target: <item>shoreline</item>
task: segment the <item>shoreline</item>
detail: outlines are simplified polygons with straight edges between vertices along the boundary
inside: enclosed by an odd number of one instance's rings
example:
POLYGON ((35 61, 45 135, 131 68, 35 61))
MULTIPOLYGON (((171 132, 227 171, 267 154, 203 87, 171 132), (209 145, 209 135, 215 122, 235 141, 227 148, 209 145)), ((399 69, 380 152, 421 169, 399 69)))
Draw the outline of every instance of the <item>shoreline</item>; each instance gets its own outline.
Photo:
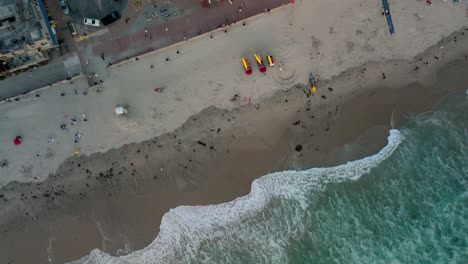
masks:
POLYGON ((299 84, 288 90, 276 92, 272 97, 262 99, 256 104, 239 106, 231 111, 210 107, 195 115, 174 131, 141 143, 133 143, 107 152, 66 160, 55 175, 40 183, 11 183, 1 188, 0 231, 2 235, 0 246, 6 249, 9 255, 2 257, 2 261, 14 260, 21 262, 51 258, 53 263, 76 260, 89 253, 90 249, 101 248, 113 255, 120 249, 119 253, 128 253, 123 249, 137 250, 151 242, 157 234, 161 217, 168 209, 181 205, 202 205, 225 202, 248 193, 253 180, 270 172, 332 165, 372 154, 381 149, 385 142, 394 111, 409 115, 429 110, 441 97, 454 91, 468 88, 468 82, 461 73, 468 70, 465 48, 468 42, 467 29, 461 29, 409 61, 371 62, 348 70, 330 80, 322 81, 318 93, 308 97, 304 92, 307 88, 299 84), (354 143, 361 148, 350 155, 341 155, 343 147, 354 143), (31 249, 27 257, 23 255, 24 248, 31 249), (296 145, 301 145, 302 151, 296 152, 296 145), (440 45, 446 46, 442 52, 440 45), (382 72, 387 75, 382 79, 382 72))

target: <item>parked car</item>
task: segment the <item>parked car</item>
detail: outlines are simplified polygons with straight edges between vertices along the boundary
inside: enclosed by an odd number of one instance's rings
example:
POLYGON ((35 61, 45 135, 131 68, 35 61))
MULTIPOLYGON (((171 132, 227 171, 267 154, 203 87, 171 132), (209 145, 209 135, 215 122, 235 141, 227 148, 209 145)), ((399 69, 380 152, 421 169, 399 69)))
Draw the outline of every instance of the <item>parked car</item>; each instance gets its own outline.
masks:
POLYGON ((85 25, 93 26, 98 27, 100 26, 100 21, 98 19, 84 18, 84 20, 83 20, 85 25))
POLYGON ((75 25, 70 21, 67 21, 67 24, 72 35, 76 35, 77 33, 75 25))
POLYGON ((114 22, 120 18, 121 17, 119 13, 115 11, 113 12, 101 19, 102 24, 106 26, 114 22))
POLYGON ((60 5, 62 10, 64 14, 68 15, 70 12, 68 5, 66 1, 67 0, 60 0, 60 5))

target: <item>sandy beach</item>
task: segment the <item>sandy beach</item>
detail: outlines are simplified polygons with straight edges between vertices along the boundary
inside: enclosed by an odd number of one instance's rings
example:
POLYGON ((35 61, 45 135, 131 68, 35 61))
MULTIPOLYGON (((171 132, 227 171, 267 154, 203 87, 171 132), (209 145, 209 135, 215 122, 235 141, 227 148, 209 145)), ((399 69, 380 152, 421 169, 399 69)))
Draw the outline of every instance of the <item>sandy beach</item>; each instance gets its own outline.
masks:
POLYGON ((103 84, 89 89, 85 77, 0 104, 0 140, 12 144, 2 144, 0 155, 3 164, 0 170, 0 233, 1 263, 60 263, 75 260, 98 248, 113 255, 125 254, 145 247, 156 237, 162 214, 180 205, 201 205, 225 202, 248 193, 253 180, 269 172, 331 165, 373 154, 385 145, 389 127, 401 125, 408 116, 428 110, 446 94, 468 88, 468 81, 464 76, 468 69, 468 36, 466 11, 453 3, 434 2, 430 7, 418 2, 392 4, 392 10, 397 34, 390 36, 379 4, 362 1, 350 1, 340 4, 327 1, 300 1, 287 6, 228 28, 228 33, 217 31, 187 42, 108 68, 103 84), (241 56, 250 57, 253 52, 272 53, 278 64, 264 75, 255 70, 253 76, 244 76, 240 61, 241 56), (310 71, 321 77, 318 92, 312 96, 305 85, 310 71), (113 112, 115 104, 129 104, 129 118, 118 119, 113 112), (68 123, 71 117, 79 120, 65 132, 60 130, 60 124, 68 123), (12 140, 19 133, 25 140, 20 147, 14 146, 12 140), (76 131, 84 134, 78 145, 72 141, 76 131), (154 87, 165 87, 164 93, 154 93, 154 87), (56 142, 47 143, 48 136, 55 136, 56 142), (74 147, 80 147, 80 155, 74 155, 74 147))

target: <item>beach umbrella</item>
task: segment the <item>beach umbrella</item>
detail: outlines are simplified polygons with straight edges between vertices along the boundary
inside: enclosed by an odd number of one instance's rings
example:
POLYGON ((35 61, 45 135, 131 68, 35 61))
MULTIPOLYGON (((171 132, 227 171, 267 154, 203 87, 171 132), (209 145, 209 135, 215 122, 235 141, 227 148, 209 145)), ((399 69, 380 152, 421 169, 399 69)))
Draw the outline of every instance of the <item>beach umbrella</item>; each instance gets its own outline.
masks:
POLYGON ((22 139, 20 136, 17 136, 14 140, 14 144, 18 146, 21 145, 22 139))

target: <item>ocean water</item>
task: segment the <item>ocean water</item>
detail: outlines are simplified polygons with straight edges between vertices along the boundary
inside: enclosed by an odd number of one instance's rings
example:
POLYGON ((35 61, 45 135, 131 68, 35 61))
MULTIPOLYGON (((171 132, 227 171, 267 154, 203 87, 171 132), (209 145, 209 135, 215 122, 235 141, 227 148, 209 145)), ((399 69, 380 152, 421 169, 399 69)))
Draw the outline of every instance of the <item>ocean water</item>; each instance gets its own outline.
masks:
POLYGON ((375 155, 334 167, 280 172, 267 175, 253 182, 250 194, 225 204, 206 206, 181 206, 170 211, 163 218, 159 235, 148 247, 125 256, 113 257, 97 249, 75 263, 468 263, 468 101, 463 93, 446 98, 434 111, 416 116, 410 119, 407 125, 399 130, 391 130, 387 145, 375 155))

